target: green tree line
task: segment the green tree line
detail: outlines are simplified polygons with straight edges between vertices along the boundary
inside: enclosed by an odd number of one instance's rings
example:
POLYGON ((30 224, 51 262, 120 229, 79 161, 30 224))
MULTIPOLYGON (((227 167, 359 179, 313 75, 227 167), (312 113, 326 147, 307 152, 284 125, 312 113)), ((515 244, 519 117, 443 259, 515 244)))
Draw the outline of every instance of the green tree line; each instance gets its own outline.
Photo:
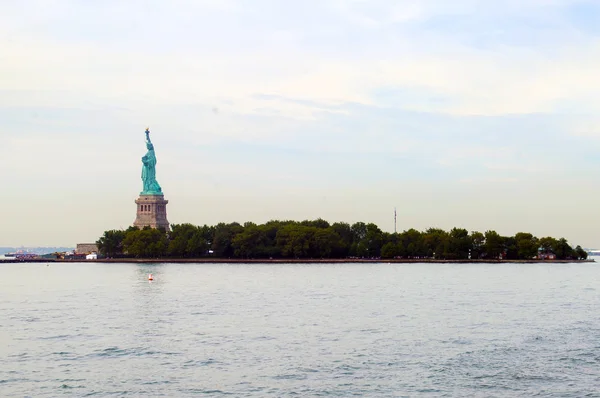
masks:
POLYGON ((538 238, 529 233, 520 232, 512 236, 502 236, 495 231, 469 232, 463 228, 454 228, 448 231, 437 228, 430 228, 423 232, 412 229, 397 233, 386 233, 373 223, 357 222, 353 224, 338 222, 332 224, 322 219, 300 221, 270 221, 264 224, 247 223, 220 223, 214 226, 196 226, 188 223, 172 225, 172 230, 168 232, 160 229, 130 227, 126 230, 106 230, 97 243, 101 255, 112 258, 125 257, 148 258, 198 258, 203 257, 253 259, 309 259, 380 258, 384 259, 399 258, 429 258, 453 260, 474 259, 532 259, 537 257, 564 259, 586 259, 588 254, 578 245, 575 249, 563 238, 558 239, 550 237, 538 238))

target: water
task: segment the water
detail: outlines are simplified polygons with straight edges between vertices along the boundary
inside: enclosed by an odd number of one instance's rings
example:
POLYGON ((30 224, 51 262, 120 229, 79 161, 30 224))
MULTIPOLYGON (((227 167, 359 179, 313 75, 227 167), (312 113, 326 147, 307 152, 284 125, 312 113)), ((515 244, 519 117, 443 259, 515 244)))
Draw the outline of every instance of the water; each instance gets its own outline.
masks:
POLYGON ((596 264, 320 264, 316 265, 168 264, 157 265, 59 263, 55 264, 0 264, 0 397, 124 396, 165 397, 210 396, 271 397, 356 396, 397 397, 405 396, 504 397, 515 396, 600 397, 600 266, 596 264), (156 276, 154 283, 147 282, 148 272, 156 276))

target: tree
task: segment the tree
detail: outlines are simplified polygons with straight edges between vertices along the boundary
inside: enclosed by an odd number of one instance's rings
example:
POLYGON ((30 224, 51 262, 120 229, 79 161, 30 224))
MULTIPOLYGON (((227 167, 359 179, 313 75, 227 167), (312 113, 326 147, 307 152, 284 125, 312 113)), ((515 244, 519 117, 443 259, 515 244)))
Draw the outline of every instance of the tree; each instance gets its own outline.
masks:
POLYGON ((518 259, 531 259, 537 256, 538 252, 539 244, 539 240, 530 233, 518 232, 515 237, 518 259))
POLYGON ((352 223, 351 229, 353 236, 353 242, 357 243, 364 239, 366 235, 367 229, 366 224, 363 222, 357 222, 353 224, 352 223))
POLYGON ((564 260, 565 259, 571 258, 573 250, 571 246, 570 246, 565 238, 561 238, 553 242, 552 250, 558 259, 564 260))
POLYGON ((170 239, 168 247, 168 255, 174 257, 195 257, 198 255, 198 251, 195 245, 201 242, 197 242, 198 238, 198 227, 188 223, 184 224, 175 224, 171 226, 172 230, 169 235, 170 239), (189 243, 193 241, 193 244, 189 243))
POLYGON ((309 256, 310 248, 310 243, 312 236, 317 228, 300 225, 289 224, 278 230, 276 239, 277 245, 280 249, 281 253, 283 257, 301 258, 305 258, 309 256))
POLYGON ((239 233, 243 232, 243 227, 238 223, 235 222, 230 224, 220 223, 215 227, 213 240, 212 243, 212 249, 214 252, 214 256, 222 258, 234 256, 234 250, 232 243, 235 236, 239 233))
POLYGON ((326 221, 320 218, 319 219, 313 220, 306 220, 301 222, 300 224, 304 226, 314 227, 319 228, 329 228, 330 226, 329 222, 326 221))
POLYGON ((312 246, 313 250, 313 254, 315 257, 326 258, 339 258, 339 254, 342 250, 342 240, 335 230, 329 227, 325 229, 321 228, 315 231, 312 237, 314 244, 312 246))
POLYGON ((444 253, 447 249, 446 244, 448 240, 448 236, 447 232, 441 229, 437 228, 429 228, 425 233, 420 236, 423 248, 426 253, 426 257, 445 258, 445 253, 444 253))
POLYGON ((487 258, 498 259, 503 252, 502 237, 495 231, 485 231, 485 242, 484 246, 486 255, 487 258))
POLYGON ((204 227, 196 227, 196 228, 191 235, 188 240, 186 248, 186 253, 188 257, 195 258, 200 257, 206 255, 209 249, 209 242, 207 238, 207 234, 204 227))
POLYGON ((123 241, 125 237, 125 231, 121 230, 109 230, 104 232, 103 236, 99 238, 96 243, 98 247, 100 254, 106 257, 115 257, 123 254, 123 241))
POLYGON ((282 227, 283 223, 278 221, 270 221, 265 224, 260 226, 266 237, 265 249, 264 252, 269 258, 274 257, 280 257, 281 255, 280 251, 276 244, 276 238, 278 229, 282 227))
POLYGON ((446 258, 463 259, 467 259, 470 251, 473 245, 471 237, 466 229, 462 228, 453 228, 449 234, 449 252, 450 253, 446 254, 446 258))
POLYGON ((346 257, 350 255, 350 251, 353 241, 353 235, 351 227, 348 223, 337 222, 332 224, 330 228, 334 232, 340 237, 339 242, 339 246, 335 249, 334 247, 333 256, 337 258, 342 258, 346 257))
POLYGON ((338 222, 331 224, 322 219, 299 221, 271 220, 264 224, 247 222, 242 225, 238 223, 220 223, 215 226, 196 226, 188 223, 172 225, 170 233, 159 229, 129 227, 126 231, 116 230, 105 231, 97 242, 101 255, 110 256, 129 255, 139 257, 161 257, 165 256, 187 258, 206 256, 213 251, 216 258, 344 258, 348 256, 356 256, 364 258, 392 258, 397 256, 413 258, 435 257, 439 259, 467 259, 471 253, 471 258, 508 259, 531 259, 539 253, 546 254, 554 253, 559 259, 570 259, 587 258, 587 253, 579 246, 573 249, 566 240, 549 237, 538 239, 529 233, 520 232, 512 236, 501 236, 495 231, 478 232, 474 231, 469 234, 465 228, 453 228, 448 232, 438 228, 430 228, 423 232, 412 229, 399 233, 384 232, 374 223, 357 222, 353 224, 338 222))
POLYGON ((517 245, 515 237, 510 236, 508 237, 501 237, 503 244, 503 245, 505 256, 503 256, 503 259, 508 259, 512 260, 517 259, 519 258, 517 245))
POLYGON ((430 257, 433 253, 429 254, 424 247, 422 237, 422 233, 414 229, 410 229, 405 231, 400 234, 400 240, 402 245, 405 249, 405 255, 410 258, 411 257, 423 257, 427 256, 430 257))
POLYGON ((381 257, 385 259, 390 259, 395 257, 399 255, 398 245, 391 242, 386 242, 381 249, 381 257))
POLYGON ((577 245, 575 249, 575 253, 576 253, 578 259, 582 259, 583 260, 587 259, 588 255, 588 254, 581 246, 577 245))
POLYGON ((234 250, 234 257, 251 258, 261 258, 270 257, 267 248, 269 245, 268 238, 265 229, 259 227, 254 224, 250 225, 245 225, 243 232, 235 235, 232 241, 232 246, 234 250))
POLYGON ((485 245, 485 237, 483 233, 476 231, 471 232, 472 251, 471 258, 474 259, 480 259, 483 254, 485 250, 484 243, 485 245))
POLYGON ((366 232, 365 236, 363 240, 366 246, 367 250, 367 255, 372 258, 381 256, 380 255, 381 248, 384 242, 383 234, 379 227, 373 223, 366 224, 366 232))
POLYGON ((556 239, 555 239, 551 237, 544 237, 540 239, 539 240, 539 247, 540 251, 544 254, 547 254, 554 253, 553 249, 556 245, 556 239))
POLYGON ((156 258, 165 257, 167 253, 169 243, 166 234, 157 229, 146 227, 140 230, 134 230, 127 232, 123 241, 123 245, 124 251, 128 254, 138 258, 156 258))

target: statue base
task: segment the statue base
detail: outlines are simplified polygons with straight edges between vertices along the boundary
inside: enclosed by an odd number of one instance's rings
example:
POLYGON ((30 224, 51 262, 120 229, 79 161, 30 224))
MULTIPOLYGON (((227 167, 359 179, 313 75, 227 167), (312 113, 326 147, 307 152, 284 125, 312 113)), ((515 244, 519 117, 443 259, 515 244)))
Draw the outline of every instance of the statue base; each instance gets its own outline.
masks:
POLYGON ((149 195, 141 194, 135 202, 137 205, 137 215, 133 225, 138 228, 142 228, 148 226, 152 228, 163 228, 167 231, 169 231, 169 223, 167 219, 166 205, 169 201, 164 199, 164 195, 149 195))

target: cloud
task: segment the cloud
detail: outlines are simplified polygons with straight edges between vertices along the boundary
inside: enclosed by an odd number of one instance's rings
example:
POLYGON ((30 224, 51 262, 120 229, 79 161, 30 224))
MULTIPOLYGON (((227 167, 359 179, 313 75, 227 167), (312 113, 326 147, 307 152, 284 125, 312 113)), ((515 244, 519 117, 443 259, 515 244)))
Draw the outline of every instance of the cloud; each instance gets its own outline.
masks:
MULTIPOLYGON (((301 51, 275 59, 267 53, 231 55, 169 55, 111 51, 79 45, 60 45, 51 43, 3 41, 3 47, 8 55, 0 67, 4 79, 0 83, 4 90, 41 90, 61 93, 78 93, 111 101, 145 101, 153 103, 194 103, 210 105, 215 99, 226 98, 235 102, 235 111, 242 113, 257 113, 264 109, 264 101, 254 96, 260 93, 332 104, 350 102, 378 105, 377 93, 383 88, 409 89, 414 93, 424 92, 424 98, 444 97, 444 102, 422 101, 412 104, 407 101, 400 104, 400 108, 463 115, 475 114, 488 115, 541 112, 551 112, 568 101, 586 101, 600 89, 600 79, 596 72, 600 64, 600 44, 592 41, 578 51, 559 48, 553 58, 527 50, 507 48, 500 52, 489 50, 476 50, 449 44, 447 54, 418 52, 407 46, 377 59, 368 59, 350 62, 344 60, 343 54, 336 60, 301 51)), ((279 112, 306 118, 311 111, 303 104, 269 100, 268 106, 279 112)), ((587 111, 597 111, 600 103, 586 102, 587 111)))
MULTIPOLYGON (((140 136, 149 124, 159 152, 159 179, 170 194, 187 204, 173 214, 195 214, 196 202, 209 195, 215 206, 225 202, 256 215, 268 216, 264 209, 293 216, 375 217, 379 209, 405 199, 403 206, 420 210, 413 216, 429 218, 425 203, 450 224, 455 208, 434 198, 458 196, 475 209, 479 190, 487 192, 501 184, 528 191, 529 199, 541 202, 545 196, 532 191, 541 180, 574 189, 585 180, 597 178, 598 133, 600 44, 594 26, 583 15, 600 11, 592 2, 560 0, 509 0, 499 3, 478 0, 366 1, 311 0, 295 3, 259 0, 253 3, 234 1, 117 2, 87 3, 59 0, 3 4, 0 22, 0 133, 6 148, 0 166, 12 172, 0 176, 0 185, 24 181, 67 196, 69 192, 87 202, 102 191, 108 203, 118 203, 126 191, 135 197, 139 183, 140 136), (93 175, 95 183, 73 187, 63 181, 88 181, 93 175), (456 186, 468 186, 473 198, 466 197, 456 186), (244 205, 241 197, 252 198, 253 208, 244 205), (346 205, 331 205, 332 197, 346 205)), ((569 193, 549 189, 556 202, 569 203, 569 193)), ((15 208, 21 206, 27 188, 10 200, 15 208)), ((496 199, 499 223, 509 215, 496 199)), ((221 218, 230 213, 215 211, 201 216, 221 218)), ((89 221, 98 227, 114 220, 89 221)), ((577 222, 568 227, 577 235, 577 222)))
POLYGON ((600 139, 600 118, 596 117, 591 117, 581 117, 570 129, 570 134, 576 137, 580 137, 580 138, 597 140, 600 139))

